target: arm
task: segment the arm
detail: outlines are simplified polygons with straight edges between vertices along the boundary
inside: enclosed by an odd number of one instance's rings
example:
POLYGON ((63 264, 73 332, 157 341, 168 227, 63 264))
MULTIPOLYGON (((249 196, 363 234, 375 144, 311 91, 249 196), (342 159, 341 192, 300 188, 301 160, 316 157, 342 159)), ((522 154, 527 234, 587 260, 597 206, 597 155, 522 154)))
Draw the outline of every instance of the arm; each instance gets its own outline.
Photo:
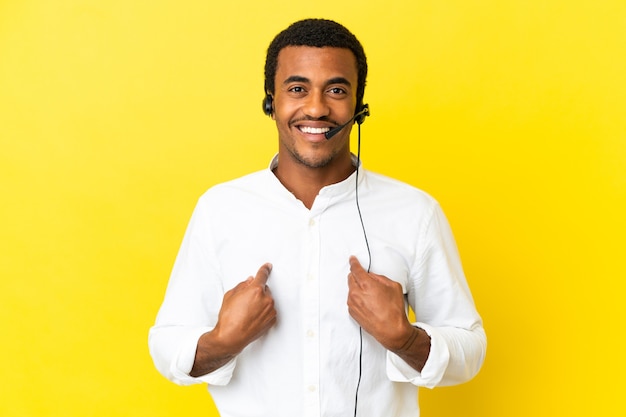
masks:
MULTIPOLYGON (((205 274, 199 274, 199 279, 188 279, 191 275, 179 274, 176 267, 155 324, 150 330, 149 337, 150 354, 158 371, 170 380, 180 385, 207 383, 214 385, 226 385, 230 380, 236 364, 235 357, 245 346, 263 334, 274 324, 276 315, 272 295, 265 283, 272 266, 266 263, 259 270, 254 278, 250 277, 225 293, 218 288, 219 283, 209 287, 203 288, 209 281, 203 278, 205 274), (179 279, 184 275, 187 279, 179 279)), ((208 272, 207 268, 200 263, 193 263, 194 271, 208 272)))
MULTIPOLYGON (((408 320, 404 307, 404 298, 401 285, 381 275, 369 273, 363 269, 356 258, 351 257, 350 262, 351 271, 348 277, 349 286, 348 305, 350 314, 359 324, 391 353, 388 357, 388 376, 395 381, 402 381, 432 388, 437 385, 451 385, 464 382, 472 378, 481 366, 485 353, 486 341, 484 331, 473 309, 468 309, 462 318, 455 319, 457 326, 447 325, 434 326, 424 323, 411 324, 408 320)), ((441 310, 449 307, 439 304, 441 310)))
MULTIPOLYGON (((263 333, 254 326, 262 326, 256 320, 261 317, 260 311, 265 311, 269 315, 274 314, 271 292, 265 290, 265 283, 271 271, 271 265, 255 266, 244 260, 233 260, 238 264, 245 264, 246 268, 236 268, 236 272, 231 270, 228 277, 223 276, 224 267, 215 249, 225 237, 228 227, 223 228, 223 213, 216 208, 214 193, 208 192, 198 201, 188 225, 173 267, 162 304, 159 309, 154 325, 150 328, 148 342, 151 357, 157 370, 166 378, 179 385, 206 383, 213 385, 227 385, 231 379, 237 362, 236 355, 244 345, 263 333), (245 340, 232 338, 232 334, 227 331, 233 327, 237 323, 236 333, 245 330, 245 340), (242 282, 232 278, 240 275, 242 279, 256 269, 256 277, 242 282), (256 297, 259 306, 266 305, 265 309, 258 307, 252 310, 248 304, 256 297), (247 320, 243 324, 236 320, 247 320)), ((267 322, 272 323, 272 318, 266 318, 267 322)))
POLYGON ((194 362, 189 376, 198 377, 213 372, 230 361, 250 343, 258 338, 276 323, 276 312, 270 290, 266 284, 271 268, 271 264, 264 264, 258 271, 255 277, 250 277, 225 294, 222 306, 219 313, 217 323, 214 329, 203 334, 198 341, 194 362))
POLYGON ((400 284, 381 275, 366 272, 355 257, 350 257, 350 273, 348 277, 349 292, 348 299, 349 313, 361 326, 364 330, 370 334, 388 350, 396 354, 415 370, 421 372, 428 358, 430 350, 430 336, 422 329, 412 326, 406 315, 403 292, 400 284))

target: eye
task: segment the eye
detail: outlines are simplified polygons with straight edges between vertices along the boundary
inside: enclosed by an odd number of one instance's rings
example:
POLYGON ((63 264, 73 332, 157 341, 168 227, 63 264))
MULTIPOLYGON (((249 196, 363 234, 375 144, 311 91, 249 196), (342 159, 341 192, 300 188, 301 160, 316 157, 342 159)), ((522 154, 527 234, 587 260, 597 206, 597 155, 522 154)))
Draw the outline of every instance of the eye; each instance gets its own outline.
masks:
POLYGON ((329 92, 332 94, 340 95, 341 94, 346 94, 346 90, 342 88, 338 87, 333 87, 329 89, 329 92))
POLYGON ((301 94, 305 92, 305 89, 301 86, 293 86, 288 89, 289 92, 297 94, 301 94))

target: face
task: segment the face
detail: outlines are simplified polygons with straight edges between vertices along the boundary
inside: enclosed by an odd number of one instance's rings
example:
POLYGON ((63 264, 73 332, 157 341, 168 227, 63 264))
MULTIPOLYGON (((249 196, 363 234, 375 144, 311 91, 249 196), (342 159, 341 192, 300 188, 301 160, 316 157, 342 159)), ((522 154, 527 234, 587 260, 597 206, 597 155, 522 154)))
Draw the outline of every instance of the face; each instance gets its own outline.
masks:
POLYGON ((356 90, 358 77, 356 59, 350 49, 325 47, 321 48, 301 46, 290 46, 280 50, 275 79, 274 106, 273 118, 276 122, 279 135, 279 164, 293 163, 312 168, 321 168, 331 166, 338 161, 350 162, 349 138, 351 123, 328 141, 323 134, 332 128, 347 122, 354 114, 356 103, 356 90))

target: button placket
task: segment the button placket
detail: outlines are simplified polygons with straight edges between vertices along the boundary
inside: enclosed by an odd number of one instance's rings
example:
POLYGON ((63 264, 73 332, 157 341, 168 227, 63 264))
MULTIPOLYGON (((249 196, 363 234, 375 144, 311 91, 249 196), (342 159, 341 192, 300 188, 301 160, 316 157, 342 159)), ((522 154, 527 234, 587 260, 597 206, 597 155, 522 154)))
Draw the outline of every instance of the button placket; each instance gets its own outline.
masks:
POLYGON ((304 371, 303 388, 305 401, 304 416, 318 416, 320 411, 319 384, 320 353, 319 344, 319 319, 320 315, 319 306, 319 271, 320 253, 319 244, 320 240, 319 231, 319 216, 309 215, 307 228, 306 269, 302 284, 303 316, 303 323, 304 371))

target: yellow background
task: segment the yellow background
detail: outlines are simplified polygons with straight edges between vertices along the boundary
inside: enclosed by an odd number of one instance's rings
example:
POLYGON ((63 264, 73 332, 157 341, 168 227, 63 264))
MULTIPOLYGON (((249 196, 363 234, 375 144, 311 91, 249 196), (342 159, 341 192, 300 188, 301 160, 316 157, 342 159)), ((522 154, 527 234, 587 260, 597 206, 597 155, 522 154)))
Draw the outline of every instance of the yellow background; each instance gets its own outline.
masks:
POLYGON ((0 0, 0 361, 0 416, 146 416, 217 415, 203 386, 179 387, 163 379, 153 367, 147 351, 147 333, 160 304, 179 243, 198 195, 211 185, 267 166, 276 148, 275 126, 261 111, 263 54, 274 35, 296 19, 327 16, 347 25, 363 42, 371 68, 366 96, 373 114, 362 127, 364 165, 425 189, 441 202, 453 226, 471 287, 489 336, 487 361, 478 377, 463 386, 420 391, 423 416, 509 417, 548 416, 624 416, 624 303, 626 211, 626 7, 624 0, 322 1, 304 3, 281 1, 0 0))

